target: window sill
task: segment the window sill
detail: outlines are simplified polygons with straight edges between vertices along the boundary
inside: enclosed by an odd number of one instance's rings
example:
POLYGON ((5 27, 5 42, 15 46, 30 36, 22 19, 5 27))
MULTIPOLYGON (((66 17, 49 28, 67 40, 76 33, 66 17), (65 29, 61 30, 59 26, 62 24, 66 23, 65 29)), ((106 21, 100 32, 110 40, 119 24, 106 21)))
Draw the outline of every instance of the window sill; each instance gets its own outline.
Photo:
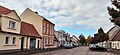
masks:
POLYGON ((4 44, 4 46, 16 46, 16 44, 4 44))
POLYGON ((9 29, 16 30, 15 28, 6 27, 9 29))

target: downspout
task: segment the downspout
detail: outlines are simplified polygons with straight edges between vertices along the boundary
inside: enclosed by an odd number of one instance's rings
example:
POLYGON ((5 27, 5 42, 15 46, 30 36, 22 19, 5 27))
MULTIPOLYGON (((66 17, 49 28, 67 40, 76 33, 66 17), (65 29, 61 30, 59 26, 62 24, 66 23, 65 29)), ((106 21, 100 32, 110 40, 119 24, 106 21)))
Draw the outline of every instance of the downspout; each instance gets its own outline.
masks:
POLYGON ((1 20, 2 15, 0 13, 0 31, 2 31, 1 27, 2 29, 1 25, 2 27, 1 20))

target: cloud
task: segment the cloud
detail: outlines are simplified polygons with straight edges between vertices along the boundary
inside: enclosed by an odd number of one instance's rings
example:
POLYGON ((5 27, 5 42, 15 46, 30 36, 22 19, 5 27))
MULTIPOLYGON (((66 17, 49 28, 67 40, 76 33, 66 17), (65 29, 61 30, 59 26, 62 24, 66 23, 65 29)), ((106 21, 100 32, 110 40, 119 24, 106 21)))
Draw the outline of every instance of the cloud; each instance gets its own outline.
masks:
POLYGON ((24 10, 24 9, 28 7, 35 11, 38 11, 40 15, 41 15, 48 19, 54 23, 56 24, 56 29, 61 28, 66 28, 74 30, 84 30, 86 31, 87 29, 89 33, 89 30, 96 30, 100 27, 104 27, 102 28, 106 31, 112 26, 113 26, 112 22, 111 24, 109 20, 109 15, 108 15, 106 7, 108 6, 112 6, 109 4, 111 4, 110 0, 88 0, 90 1, 86 0, 73 0, 75 1, 71 0, 33 0, 35 1, 31 0, 13 0, 15 1, 7 0, 2 0, 4 1, 0 1, 0 5, 3 5, 12 9, 15 9, 20 15, 24 10))

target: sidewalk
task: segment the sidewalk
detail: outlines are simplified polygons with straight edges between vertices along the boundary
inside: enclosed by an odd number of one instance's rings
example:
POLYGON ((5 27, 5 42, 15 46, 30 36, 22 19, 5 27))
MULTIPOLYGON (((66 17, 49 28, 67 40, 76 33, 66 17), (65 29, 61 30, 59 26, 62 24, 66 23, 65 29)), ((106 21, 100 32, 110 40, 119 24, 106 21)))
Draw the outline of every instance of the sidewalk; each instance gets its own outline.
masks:
POLYGON ((113 53, 117 55, 120 55, 120 50, 112 49, 111 48, 109 52, 113 53))
POLYGON ((41 53, 45 52, 58 50, 62 49, 64 48, 58 47, 60 48, 56 48, 44 49, 36 49, 24 50, 4 50, 0 51, 0 55, 28 55, 37 53, 41 53))

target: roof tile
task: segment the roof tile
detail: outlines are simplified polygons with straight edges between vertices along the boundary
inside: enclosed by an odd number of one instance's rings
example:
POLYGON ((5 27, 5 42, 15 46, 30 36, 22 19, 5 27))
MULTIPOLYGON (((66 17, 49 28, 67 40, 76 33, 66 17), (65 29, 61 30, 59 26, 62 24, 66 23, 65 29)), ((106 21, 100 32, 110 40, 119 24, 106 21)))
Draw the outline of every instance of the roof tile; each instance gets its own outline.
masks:
POLYGON ((7 14, 13 11, 0 5, 0 14, 7 14))
POLYGON ((30 36, 33 37, 41 37, 33 25, 25 22, 22 22, 21 25, 21 34, 24 35, 30 36))

